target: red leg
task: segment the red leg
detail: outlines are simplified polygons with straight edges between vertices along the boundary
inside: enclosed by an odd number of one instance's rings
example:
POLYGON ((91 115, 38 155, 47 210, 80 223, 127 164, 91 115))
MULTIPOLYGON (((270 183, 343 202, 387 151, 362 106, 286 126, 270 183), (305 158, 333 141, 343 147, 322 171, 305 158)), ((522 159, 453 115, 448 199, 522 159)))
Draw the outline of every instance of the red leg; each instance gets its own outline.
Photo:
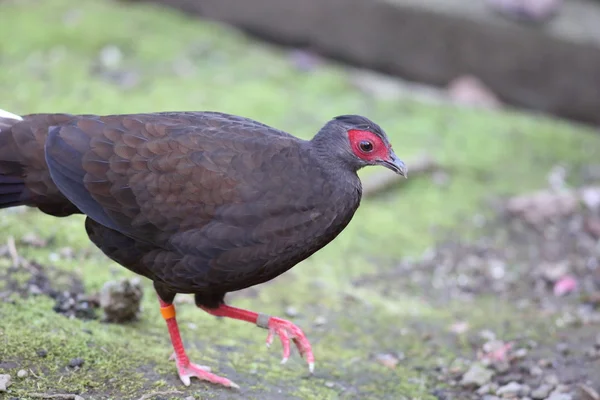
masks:
POLYGON ((209 368, 191 363, 186 354, 180 335, 177 322, 175 316, 176 316, 175 307, 171 304, 165 302, 159 298, 161 309, 161 313, 166 321, 171 340, 174 350, 174 354, 179 376, 185 386, 190 386, 190 377, 193 377, 213 383, 223 385, 227 387, 240 388, 237 384, 227 379, 211 373, 209 368))
POLYGON ((222 317, 226 317, 253 323, 262 328, 268 329, 267 346, 271 345, 274 335, 278 335, 283 347, 283 355, 282 364, 286 362, 290 355, 290 339, 294 342, 299 351, 301 356, 304 356, 308 364, 311 374, 314 370, 314 358, 310 343, 301 329, 289 321, 267 315, 225 305, 221 305, 219 308, 213 309, 203 307, 199 307, 212 315, 222 317))

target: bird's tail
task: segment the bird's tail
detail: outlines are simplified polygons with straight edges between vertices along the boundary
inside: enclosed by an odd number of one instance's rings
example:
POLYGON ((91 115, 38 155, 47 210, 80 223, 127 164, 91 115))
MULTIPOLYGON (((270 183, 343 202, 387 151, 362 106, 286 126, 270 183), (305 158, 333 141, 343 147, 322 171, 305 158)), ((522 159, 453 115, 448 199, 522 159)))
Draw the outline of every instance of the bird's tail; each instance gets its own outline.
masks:
POLYGON ((22 167, 17 161, 11 149, 12 137, 11 128, 24 119, 22 117, 0 109, 0 209, 22 205, 27 202, 28 196, 22 174, 22 167))

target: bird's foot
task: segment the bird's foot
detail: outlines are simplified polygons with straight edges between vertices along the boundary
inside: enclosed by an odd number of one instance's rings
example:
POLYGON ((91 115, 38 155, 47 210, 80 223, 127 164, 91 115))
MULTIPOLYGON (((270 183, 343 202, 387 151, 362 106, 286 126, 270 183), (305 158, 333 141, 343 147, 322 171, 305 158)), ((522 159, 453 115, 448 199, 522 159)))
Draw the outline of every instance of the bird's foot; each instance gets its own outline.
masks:
MULTIPOLYGON (((208 366, 200 365, 196 365, 196 367, 208 372, 211 372, 211 368, 208 366)), ((175 361, 177 360, 175 351, 170 356, 168 360, 171 361, 175 361)))
POLYGON ((239 385, 228 379, 211 373, 209 367, 194 364, 188 361, 187 365, 181 364, 177 361, 177 368, 180 379, 185 386, 189 386, 191 381, 190 378, 195 377, 201 380, 231 388, 239 389, 239 385))
POLYGON ((301 329, 290 321, 285 320, 275 317, 270 317, 268 323, 268 335, 266 341, 268 348, 272 343, 275 335, 279 336, 283 349, 283 358, 281 362, 282 364, 286 363, 290 355, 290 340, 292 340, 298 349, 300 355, 304 357, 309 366, 309 370, 312 374, 314 370, 314 357, 310 343, 301 329))

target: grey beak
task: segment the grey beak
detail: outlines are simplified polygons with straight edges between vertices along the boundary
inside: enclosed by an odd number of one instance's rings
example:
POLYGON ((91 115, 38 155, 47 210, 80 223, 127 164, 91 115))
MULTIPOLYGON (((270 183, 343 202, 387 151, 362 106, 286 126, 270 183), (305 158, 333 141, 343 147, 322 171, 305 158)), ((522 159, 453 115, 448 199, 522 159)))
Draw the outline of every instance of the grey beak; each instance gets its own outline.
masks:
POLYGON ((394 152, 391 149, 389 153, 389 158, 381 161, 381 165, 382 165, 400 175, 407 178, 407 174, 408 170, 404 162, 398 158, 394 152))

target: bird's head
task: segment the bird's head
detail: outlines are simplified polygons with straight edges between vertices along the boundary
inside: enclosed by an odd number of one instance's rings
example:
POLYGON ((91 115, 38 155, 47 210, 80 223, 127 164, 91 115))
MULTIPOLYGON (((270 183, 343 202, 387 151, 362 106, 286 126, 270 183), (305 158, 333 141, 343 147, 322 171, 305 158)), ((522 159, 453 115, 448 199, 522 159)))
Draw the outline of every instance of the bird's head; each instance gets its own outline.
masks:
POLYGON ((336 157, 350 167, 356 170, 368 165, 381 165, 405 177, 407 176, 407 167, 395 154, 385 132, 375 123, 364 117, 356 115, 342 115, 331 120, 316 134, 312 142, 318 149, 319 153, 329 157, 336 157))

